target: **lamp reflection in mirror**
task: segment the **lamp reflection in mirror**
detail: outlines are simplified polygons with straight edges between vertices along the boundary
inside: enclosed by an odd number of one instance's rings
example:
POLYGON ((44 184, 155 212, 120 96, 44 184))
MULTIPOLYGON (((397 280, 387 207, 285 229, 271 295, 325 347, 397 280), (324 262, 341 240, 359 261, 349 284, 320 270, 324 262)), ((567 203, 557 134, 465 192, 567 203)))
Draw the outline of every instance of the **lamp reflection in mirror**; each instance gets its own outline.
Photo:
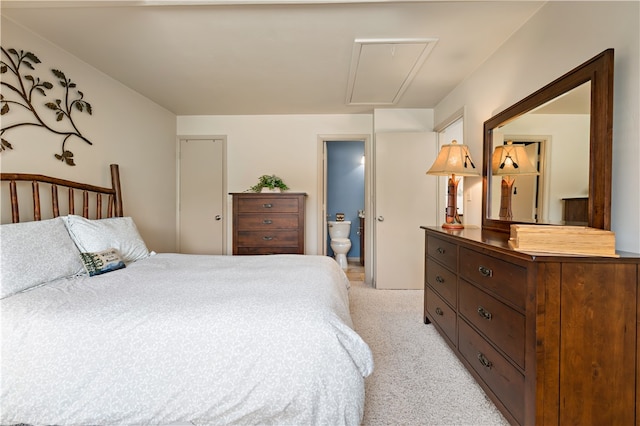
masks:
POLYGON ((463 144, 458 144, 455 139, 449 144, 443 145, 434 163, 426 173, 429 175, 444 176, 449 176, 447 194, 447 202, 445 222, 441 227, 449 229, 460 229, 464 227, 460 219, 457 209, 457 190, 460 179, 455 176, 479 176, 480 172, 475 167, 470 155, 468 147, 463 144))
POLYGON ((531 162, 524 146, 519 144, 514 145, 512 141, 507 141, 505 145, 500 145, 495 148, 492 158, 492 174, 498 176, 502 176, 499 218, 502 220, 513 220, 512 205, 513 184, 517 175, 538 175, 539 173, 536 167, 531 162))

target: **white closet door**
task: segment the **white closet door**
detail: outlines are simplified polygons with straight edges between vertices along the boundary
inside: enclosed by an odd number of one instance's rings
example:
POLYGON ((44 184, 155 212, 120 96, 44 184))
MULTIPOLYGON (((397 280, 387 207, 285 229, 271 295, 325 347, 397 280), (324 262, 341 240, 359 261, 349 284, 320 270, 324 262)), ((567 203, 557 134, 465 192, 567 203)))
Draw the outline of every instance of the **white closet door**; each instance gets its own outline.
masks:
POLYGON ((371 220, 375 227, 375 268, 374 277, 376 289, 424 289, 424 232, 419 226, 432 226, 436 224, 437 216, 437 178, 425 174, 436 158, 437 151, 436 134, 429 132, 408 132, 404 133, 386 133, 376 134, 375 147, 375 216, 371 220))
POLYGON ((179 249, 181 253, 198 254, 223 254, 223 233, 225 221, 223 215, 224 196, 223 191, 223 141, 211 139, 180 140, 179 216, 179 249))

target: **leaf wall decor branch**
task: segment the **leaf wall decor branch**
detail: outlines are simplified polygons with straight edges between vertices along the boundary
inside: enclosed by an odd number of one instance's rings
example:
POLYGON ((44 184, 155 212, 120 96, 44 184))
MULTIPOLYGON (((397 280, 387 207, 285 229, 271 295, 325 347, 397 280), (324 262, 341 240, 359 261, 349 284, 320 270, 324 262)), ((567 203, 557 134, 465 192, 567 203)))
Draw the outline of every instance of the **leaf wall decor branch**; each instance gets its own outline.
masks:
POLYGON ((6 74, 3 78, 0 85, 5 93, 0 93, 0 115, 10 114, 13 106, 24 108, 32 114, 36 122, 26 121, 4 126, 0 130, 0 153, 6 150, 13 149, 13 145, 4 137, 6 131, 25 126, 35 126, 43 128, 56 135, 63 136, 60 153, 54 154, 55 158, 71 166, 75 165, 73 153, 65 147, 70 138, 75 137, 90 145, 94 144, 83 135, 77 126, 72 115, 74 111, 81 113, 85 112, 92 116, 93 110, 91 104, 84 99, 84 93, 77 89, 77 85, 60 70, 52 69, 51 71, 64 91, 64 97, 40 104, 36 99, 41 96, 45 97, 55 88, 52 83, 31 74, 29 70, 35 71, 35 65, 41 63, 40 59, 31 52, 11 48, 7 49, 0 46, 2 57, 0 61, 0 74, 6 74), (64 131, 49 124, 41 118, 40 109, 54 113, 56 124, 72 127, 73 131, 64 131))

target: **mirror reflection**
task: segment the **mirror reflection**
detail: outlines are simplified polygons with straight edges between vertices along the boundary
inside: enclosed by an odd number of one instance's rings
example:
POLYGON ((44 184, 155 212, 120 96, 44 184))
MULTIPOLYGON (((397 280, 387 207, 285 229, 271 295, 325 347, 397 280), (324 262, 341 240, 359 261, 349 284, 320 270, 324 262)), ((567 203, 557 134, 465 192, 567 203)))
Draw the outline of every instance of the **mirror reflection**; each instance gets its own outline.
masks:
POLYGON ((493 129, 492 134, 492 157, 491 176, 487 176, 489 187, 489 219, 531 223, 586 225, 588 221, 590 142, 590 101, 591 83, 587 82, 524 114, 493 129))

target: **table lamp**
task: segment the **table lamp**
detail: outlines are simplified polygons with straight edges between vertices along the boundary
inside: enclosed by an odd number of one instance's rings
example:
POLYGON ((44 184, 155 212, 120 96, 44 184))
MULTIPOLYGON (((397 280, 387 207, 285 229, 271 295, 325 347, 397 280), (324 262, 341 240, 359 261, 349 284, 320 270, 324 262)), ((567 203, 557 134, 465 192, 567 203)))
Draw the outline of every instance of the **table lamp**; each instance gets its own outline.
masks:
POLYGON ((448 181, 446 217, 445 222, 442 227, 448 229, 460 229, 464 228, 457 211, 457 188, 460 179, 455 176, 479 176, 480 172, 476 169, 471 157, 467 146, 463 144, 458 144, 456 140, 452 140, 451 144, 447 144, 443 145, 432 167, 426 173, 429 175, 446 176, 450 176, 448 181))
POLYGON ((498 176, 502 176, 499 218, 503 220, 513 220, 512 207, 512 193, 516 175, 535 175, 539 174, 538 170, 531 162, 524 146, 519 144, 513 146, 513 141, 507 141, 505 145, 500 145, 495 148, 492 158, 492 174, 498 176))

